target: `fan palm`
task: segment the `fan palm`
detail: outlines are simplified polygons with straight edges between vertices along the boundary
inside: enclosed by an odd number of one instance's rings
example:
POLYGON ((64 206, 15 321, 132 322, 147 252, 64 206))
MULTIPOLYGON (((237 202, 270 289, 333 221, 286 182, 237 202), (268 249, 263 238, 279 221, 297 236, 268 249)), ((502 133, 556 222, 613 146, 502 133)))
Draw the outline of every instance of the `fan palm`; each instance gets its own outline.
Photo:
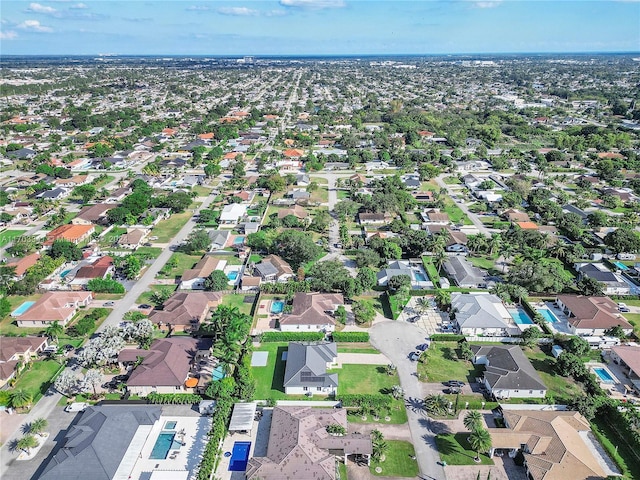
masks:
POLYGON ((429 395, 424 399, 423 404, 423 408, 428 414, 443 415, 445 414, 448 408, 449 402, 443 395, 439 394, 437 395, 429 395))
POLYGON ((32 395, 28 392, 24 390, 18 389, 13 391, 10 395, 10 403, 13 408, 17 408, 26 407, 30 405, 32 401, 32 395))
POLYGON ((44 431, 48 425, 48 421, 44 418, 38 418, 36 419, 30 423, 29 428, 29 433, 33 434, 38 435, 40 436, 44 431))
POLYGON ((483 428, 481 428, 472 432, 469 437, 469 444, 471 445, 472 449, 476 451, 476 456, 474 461, 479 462, 480 458, 479 456, 481 451, 486 452, 490 450, 492 445, 491 437, 488 431, 483 428))
POLYGON ((465 416, 463 421, 465 428, 471 431, 474 431, 482 428, 482 419, 483 421, 482 414, 477 410, 470 410, 465 416))
POLYGON ((16 444, 17 448, 24 451, 29 454, 31 448, 36 448, 39 444, 36 438, 32 434, 27 434, 20 439, 16 444))

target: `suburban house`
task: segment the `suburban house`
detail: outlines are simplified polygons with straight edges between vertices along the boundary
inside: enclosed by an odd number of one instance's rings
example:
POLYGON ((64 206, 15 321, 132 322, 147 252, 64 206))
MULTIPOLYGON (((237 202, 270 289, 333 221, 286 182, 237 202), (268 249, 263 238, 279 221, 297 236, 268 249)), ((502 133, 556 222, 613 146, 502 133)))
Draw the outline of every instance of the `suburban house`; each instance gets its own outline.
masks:
POLYGON ((610 478, 593 452, 598 449, 592 443, 589 422, 580 413, 573 411, 515 410, 510 408, 502 411, 505 428, 489 428, 492 444, 491 454, 512 455, 521 450, 523 454, 527 477, 532 480, 553 480, 557 479, 590 480, 610 478))
POLYGON ((333 294, 311 293, 298 292, 294 295, 292 313, 290 314, 283 314, 279 320, 280 331, 307 331, 330 332, 335 330, 335 321, 332 315, 337 307, 344 304, 344 299, 342 294, 333 294))
POLYGON ((111 480, 117 478, 128 478, 136 461, 141 455, 143 447, 148 439, 154 425, 159 421, 161 414, 161 407, 148 405, 106 405, 89 407, 83 412, 79 421, 67 429, 60 448, 51 458, 39 478, 43 480, 57 480, 63 478, 89 478, 93 480, 111 480))
POLYGON ((386 286, 391 278, 401 275, 407 275, 411 280, 411 284, 412 288, 429 288, 430 283, 421 266, 415 265, 409 260, 394 260, 389 262, 388 266, 377 273, 377 282, 379 286, 386 286))
POLYGON ((446 242, 445 249, 447 252, 464 253, 468 251, 467 244, 468 238, 466 234, 462 232, 453 230, 447 229, 448 234, 446 242))
POLYGON ((513 222, 529 222, 530 218, 528 214, 524 212, 514 209, 508 209, 502 212, 502 216, 508 221, 513 222))
POLYGON ((4 387, 16 374, 18 366, 20 362, 25 363, 29 361, 48 346, 48 337, 36 337, 32 336, 28 337, 3 337, 0 337, 0 388, 4 387))
POLYGON ((455 317, 458 331, 463 335, 474 336, 478 335, 489 336, 500 336, 517 335, 521 333, 500 298, 493 294, 477 293, 466 294, 455 292, 451 296, 451 311, 455 317))
POLYGON ((27 269, 35 265, 40 258, 40 253, 33 253, 24 257, 10 260, 6 263, 6 267, 15 267, 15 274, 14 279, 18 280, 22 278, 26 273, 27 269))
POLYGON ((148 235, 148 231, 146 230, 134 228, 129 228, 127 232, 123 234, 118 238, 117 245, 120 247, 134 250, 138 248, 144 241, 147 235, 148 235))
POLYGON ((106 213, 117 205, 104 203, 92 205, 83 207, 78 214, 78 215, 71 220, 71 224, 82 225, 101 224, 106 222, 106 213))
POLYGON ((474 354, 473 365, 485 365, 482 383, 491 395, 498 399, 521 398, 542 398, 546 396, 547 389, 536 371, 518 345, 500 345, 488 346, 472 345, 471 348, 474 354))
POLYGON ((464 288, 486 288, 486 279, 485 281, 486 272, 472 265, 465 257, 459 256, 451 256, 444 262, 443 267, 447 274, 457 286, 464 288))
POLYGON ((206 317, 210 309, 217 307, 221 302, 223 295, 219 292, 179 292, 173 294, 169 299, 164 302, 162 310, 153 310, 149 316, 149 320, 160 327, 164 325, 176 331, 183 331, 186 329, 197 329, 199 325, 206 317))
POLYGON ((288 346, 283 384, 286 394, 306 394, 311 395, 315 393, 323 395, 335 394, 338 384, 338 374, 327 374, 328 369, 337 367, 337 344, 333 342, 290 342, 288 346))
POLYGON ((58 227, 46 234, 46 238, 44 245, 48 246, 52 245, 55 240, 62 239, 78 244, 91 236, 95 231, 95 225, 85 225, 67 224, 58 227))
POLYGON ((97 278, 103 279, 110 275, 112 275, 114 271, 114 267, 113 258, 109 256, 103 256, 88 265, 84 265, 77 270, 70 283, 73 285, 84 286, 91 280, 97 278))
POLYGON ((583 336, 601 336, 605 335, 605 331, 616 326, 620 326, 627 336, 632 333, 633 327, 619 312, 617 304, 608 297, 603 296, 597 297, 591 297, 579 295, 560 295, 555 299, 558 306, 568 318, 568 323, 572 334, 583 336))
POLYGON ((263 282, 285 282, 294 277, 294 273, 290 265, 280 257, 276 255, 268 255, 262 259, 262 261, 254 267, 254 275, 259 276, 263 282))
POLYGON ((209 238, 211 242, 210 250, 220 250, 225 248, 229 239, 230 234, 230 230, 209 230, 208 232, 209 238))
POLYGON ((219 220, 220 225, 237 225, 240 221, 246 214, 248 206, 246 204, 236 203, 224 205, 220 215, 219 220))
POLYGON ((610 355, 613 362, 621 367, 635 390, 640 394, 640 346, 634 345, 619 345, 611 348, 610 355))
POLYGON ((361 225, 372 224, 384 223, 391 217, 387 214, 383 213, 358 213, 358 220, 361 225))
POLYGON ((155 340, 148 350, 125 348, 119 352, 118 361, 121 367, 134 367, 127 382, 127 390, 136 395, 145 396, 152 392, 163 393, 194 393, 197 382, 193 385, 187 382, 191 375, 193 368, 199 366, 201 361, 206 364, 211 354, 212 338, 171 337, 155 340))
POLYGON ((180 289, 200 290, 204 288, 204 280, 215 270, 219 270, 223 271, 227 261, 209 255, 205 255, 196 264, 192 269, 185 270, 181 278, 180 285, 180 289))
POLYGON ((71 189, 61 187, 57 187, 50 190, 45 191, 37 195, 37 198, 54 201, 55 200, 60 200, 70 195, 71 193, 71 189))
POLYGON ((273 410, 266 455, 262 457, 254 456, 248 462, 246 473, 247 480, 273 480, 296 479, 337 480, 335 454, 345 458, 349 455, 360 455, 368 457, 373 453, 371 436, 359 434, 331 435, 326 431, 328 426, 336 424, 347 428, 346 409, 316 408, 301 406, 277 406, 273 410))
POLYGON ((38 328, 44 325, 48 325, 56 321, 62 326, 66 326, 69 321, 73 318, 80 306, 86 306, 90 304, 93 298, 91 292, 47 292, 40 297, 26 312, 16 318, 17 326, 24 327, 38 328))
POLYGON ((298 220, 302 220, 308 217, 308 214, 304 208, 299 205, 296 205, 291 208, 280 209, 277 214, 277 219, 282 219, 290 215, 295 216, 298 220))
POLYGON ((590 278, 604 284, 603 292, 607 295, 626 295, 630 294, 631 289, 630 285, 626 282, 620 274, 613 272, 602 263, 577 263, 573 265, 579 276, 577 279, 590 278))

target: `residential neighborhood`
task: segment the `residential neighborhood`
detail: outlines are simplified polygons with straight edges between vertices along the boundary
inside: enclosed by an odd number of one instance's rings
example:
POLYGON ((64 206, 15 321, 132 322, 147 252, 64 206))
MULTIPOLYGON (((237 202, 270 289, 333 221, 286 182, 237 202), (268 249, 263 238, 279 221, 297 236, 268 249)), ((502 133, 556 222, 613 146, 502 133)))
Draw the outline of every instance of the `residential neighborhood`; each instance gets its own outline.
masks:
POLYGON ((139 57, 19 60, 2 59, 2 112, 0 119, 0 472, 6 480, 81 478, 153 480, 363 479, 518 480, 640 478, 640 161, 640 112, 637 101, 638 58, 621 54, 588 57, 555 55, 498 57, 475 61, 465 57, 349 58, 344 59, 139 57))

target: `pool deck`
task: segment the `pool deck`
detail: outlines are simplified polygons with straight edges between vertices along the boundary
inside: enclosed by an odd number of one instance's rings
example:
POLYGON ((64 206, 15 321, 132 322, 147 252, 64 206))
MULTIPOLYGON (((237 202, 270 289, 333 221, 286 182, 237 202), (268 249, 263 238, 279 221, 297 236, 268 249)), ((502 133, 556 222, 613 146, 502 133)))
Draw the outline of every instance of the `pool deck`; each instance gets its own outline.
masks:
POLYGON ((211 417, 199 416, 164 416, 164 405, 163 408, 163 415, 153 427, 142 450, 141 454, 135 464, 130 477, 133 480, 143 480, 149 477, 150 472, 157 471, 191 471, 189 479, 195 479, 197 467, 207 442, 207 437, 211 424, 211 417), (184 435, 177 434, 173 441, 181 441, 186 444, 178 449, 171 449, 166 459, 150 459, 149 457, 159 435, 163 430, 167 421, 177 421, 175 432, 184 431, 184 435), (176 455, 171 454, 177 451, 176 455))
POLYGON ((613 384, 601 382, 600 385, 611 397, 618 400, 640 402, 640 395, 635 394, 635 391, 627 392, 624 385, 632 385, 621 368, 612 361, 610 356, 610 352, 606 350, 603 350, 603 356, 604 362, 587 362, 586 367, 590 370, 594 368, 603 368, 607 369, 614 379, 615 383, 613 384))
POLYGON ((546 325, 550 328, 552 332, 557 333, 568 335, 573 335, 570 329, 566 315, 559 309, 554 306, 552 302, 539 302, 531 305, 535 309, 546 309, 552 312, 552 313, 559 321, 554 323, 546 322, 546 325))

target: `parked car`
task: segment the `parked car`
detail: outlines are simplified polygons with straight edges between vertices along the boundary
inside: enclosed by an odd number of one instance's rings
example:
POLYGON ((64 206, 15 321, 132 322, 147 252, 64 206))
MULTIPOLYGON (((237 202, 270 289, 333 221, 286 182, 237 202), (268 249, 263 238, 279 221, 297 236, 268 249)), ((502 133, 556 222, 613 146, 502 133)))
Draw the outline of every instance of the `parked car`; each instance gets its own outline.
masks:
POLYGON ((414 323, 420 319, 420 317, 418 314, 417 316, 413 316, 407 319, 408 322, 413 323, 414 323))
POLYGON ((113 377, 112 381, 118 382, 124 382, 129 379, 129 375, 128 374, 124 374, 122 375, 118 375, 114 377, 113 377))
POLYGON ((64 410, 66 412, 81 412, 85 410, 89 405, 88 403, 80 402, 75 402, 66 406, 64 410))
POLYGON ((412 361, 416 361, 419 359, 422 352, 420 351, 412 351, 409 355, 409 359, 412 361))
POLYGON ((450 380, 445 383, 445 384, 450 387, 462 387, 466 384, 464 382, 457 380, 450 380))
POLYGON ((108 301, 104 303, 104 306, 114 306, 115 304, 115 302, 113 301, 108 301))
POLYGON ((429 344, 428 343, 424 343, 417 346, 416 349, 420 351, 425 351, 429 348, 429 344))
POLYGON ((449 387, 444 390, 445 395, 446 394, 457 394, 461 393, 461 391, 459 387, 449 387))
POLYGON ((151 309, 152 307, 151 305, 147 304, 142 304, 137 307, 140 309, 151 309))

